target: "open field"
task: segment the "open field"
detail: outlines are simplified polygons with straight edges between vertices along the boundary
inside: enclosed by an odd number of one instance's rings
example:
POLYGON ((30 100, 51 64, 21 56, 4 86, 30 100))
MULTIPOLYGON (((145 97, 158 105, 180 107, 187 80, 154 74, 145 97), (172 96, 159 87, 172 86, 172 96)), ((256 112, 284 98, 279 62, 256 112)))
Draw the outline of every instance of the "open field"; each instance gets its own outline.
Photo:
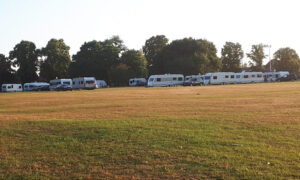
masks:
POLYGON ((226 179, 300 179, 300 82, 284 83, 234 85, 195 87, 153 88, 122 88, 102 89, 91 91, 24 93, 0 93, 0 179, 91 179, 110 178, 118 179, 165 178, 226 179))

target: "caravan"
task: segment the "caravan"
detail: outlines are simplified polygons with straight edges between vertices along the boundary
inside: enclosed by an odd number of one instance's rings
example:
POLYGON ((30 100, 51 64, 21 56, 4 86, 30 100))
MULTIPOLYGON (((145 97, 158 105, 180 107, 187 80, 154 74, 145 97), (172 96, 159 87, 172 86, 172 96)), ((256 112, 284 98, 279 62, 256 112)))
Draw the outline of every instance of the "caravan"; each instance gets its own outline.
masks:
POLYGON ((208 73, 204 75, 204 84, 206 85, 210 84, 214 85, 219 84, 231 84, 236 83, 235 78, 235 73, 233 72, 217 72, 215 73, 208 73))
POLYGON ((81 77, 77 78, 73 78, 73 89, 95 89, 97 85, 96 86, 96 81, 95 77, 81 77))
POLYGON ((129 79, 129 86, 143 86, 147 85, 147 80, 144 78, 131 78, 133 79, 129 79))
POLYGON ((2 84, 2 92, 19 92, 23 91, 22 85, 20 84, 2 84))
POLYGON ((101 80, 96 80, 97 89, 98 88, 104 88, 108 87, 107 83, 105 82, 107 81, 101 80))
POLYGON ((49 83, 41 82, 34 82, 30 83, 25 83, 24 86, 24 91, 45 91, 49 90, 49 83))
POLYGON ((146 84, 150 87, 163 87, 172 86, 183 85, 184 80, 184 76, 181 74, 166 74, 162 75, 151 75, 148 80, 148 84, 146 84))
POLYGON ((236 83, 257 83, 264 82, 264 80, 263 73, 261 72, 248 72, 242 71, 244 72, 236 73, 236 83))
POLYGON ((62 84, 67 85, 72 87, 72 79, 53 79, 55 80, 50 80, 50 89, 51 91, 55 90, 58 86, 62 84))

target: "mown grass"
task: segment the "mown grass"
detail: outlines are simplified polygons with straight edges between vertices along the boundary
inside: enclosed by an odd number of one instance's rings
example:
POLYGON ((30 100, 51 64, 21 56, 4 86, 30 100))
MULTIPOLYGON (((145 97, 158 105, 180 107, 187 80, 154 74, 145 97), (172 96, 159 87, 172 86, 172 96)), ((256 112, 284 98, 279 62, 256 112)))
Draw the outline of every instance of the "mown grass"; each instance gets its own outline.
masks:
POLYGON ((197 87, 154 88, 125 88, 103 89, 92 91, 54 92, 5 94, 0 94, 0 179, 99 179, 103 178, 126 179, 142 178, 183 179, 300 179, 300 82, 284 83, 236 85, 197 87))

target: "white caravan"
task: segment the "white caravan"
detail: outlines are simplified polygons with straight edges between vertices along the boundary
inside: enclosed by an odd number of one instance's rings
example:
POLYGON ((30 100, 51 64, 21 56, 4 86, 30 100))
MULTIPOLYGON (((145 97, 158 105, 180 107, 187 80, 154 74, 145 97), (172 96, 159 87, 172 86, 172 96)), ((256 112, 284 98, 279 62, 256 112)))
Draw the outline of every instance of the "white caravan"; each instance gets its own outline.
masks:
POLYGON ((147 80, 144 78, 131 78, 133 79, 129 79, 129 86, 143 86, 147 85, 147 80))
POLYGON ((25 83, 24 86, 24 91, 33 91, 42 90, 43 87, 47 87, 45 88, 49 87, 49 83, 41 82, 34 82, 30 83, 25 83))
POLYGON ((264 82, 264 77, 262 72, 248 72, 242 71, 244 72, 236 73, 236 83, 255 83, 264 82))
POLYGON ((19 92, 23 91, 22 85, 20 84, 2 84, 2 92, 19 92))
POLYGON ((175 86, 179 85, 183 85, 184 80, 184 76, 181 74, 165 74, 163 75, 151 75, 148 80, 148 84, 146 84, 150 87, 154 87, 154 86, 158 87, 175 86))
POLYGON ((77 78, 73 78, 73 84, 72 88, 75 89, 95 89, 97 85, 96 86, 96 81, 95 77, 79 77, 77 78))
POLYGON ((104 88, 108 87, 107 83, 103 80, 96 80, 96 83, 97 87, 95 88, 104 88))
POLYGON ((205 77, 200 74, 196 75, 193 75, 185 76, 184 85, 187 86, 203 85, 204 84, 204 80, 202 79, 205 77))
POLYGON ((231 84, 236 83, 235 78, 235 73, 233 72, 217 72, 215 73, 208 73, 204 75, 204 83, 205 85, 212 84, 212 85, 215 84, 231 84))
POLYGON ((52 91, 56 89, 57 86, 61 84, 65 84, 71 86, 72 88, 72 79, 53 79, 55 80, 50 80, 50 85, 49 89, 52 91))
POLYGON ((280 71, 276 72, 266 72, 264 73, 264 77, 266 82, 270 82, 277 81, 279 78, 286 77, 290 74, 289 73, 288 71, 280 71))

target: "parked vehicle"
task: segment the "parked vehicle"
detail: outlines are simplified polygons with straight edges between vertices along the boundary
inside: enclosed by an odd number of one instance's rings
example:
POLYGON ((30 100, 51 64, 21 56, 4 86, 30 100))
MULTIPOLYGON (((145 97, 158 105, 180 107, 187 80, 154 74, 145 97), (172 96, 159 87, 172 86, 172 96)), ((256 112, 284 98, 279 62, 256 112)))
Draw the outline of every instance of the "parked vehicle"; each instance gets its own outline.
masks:
POLYGON ((203 77, 200 73, 199 75, 194 75, 186 76, 183 84, 185 86, 192 86, 203 85, 204 83, 204 75, 203 77))
POLYGON ((184 76, 181 74, 166 74, 162 75, 151 75, 148 80, 148 84, 146 84, 150 87, 156 86, 157 87, 175 86, 179 85, 183 85, 184 80, 184 76))
POLYGON ((236 73, 236 77, 234 78, 236 78, 235 82, 238 83, 257 83, 264 82, 264 80, 263 73, 261 72, 248 72, 242 71, 244 72, 236 73))
POLYGON ((293 81, 297 80, 297 76, 294 74, 290 74, 285 77, 278 78, 276 81, 282 82, 287 81, 293 81))
POLYGON ((234 72, 218 72, 214 73, 208 73, 204 75, 204 84, 206 85, 210 84, 214 85, 219 84, 231 84, 236 83, 235 74, 234 72))
POLYGON ((97 87, 95 88, 105 88, 109 86, 107 84, 106 81, 102 80, 96 80, 96 83, 97 87))
POLYGON ((2 89, 1 87, 2 92, 19 92, 23 91, 22 85, 20 84, 2 84, 2 89))
POLYGON ((50 80, 50 90, 53 91, 51 90, 56 90, 57 86, 63 84, 71 86, 72 89, 72 79, 53 79, 55 80, 50 80))
POLYGON ((49 83, 41 82, 34 82, 30 83, 25 83, 24 86, 24 91, 45 91, 49 90, 50 83, 49 85, 49 83))
POLYGON ((147 80, 144 78, 131 78, 133 79, 129 79, 129 86, 143 86, 147 85, 147 80))
POLYGON ((59 91, 65 91, 72 90, 72 86, 67 84, 59 84, 59 86, 58 84, 54 90, 59 91))
POLYGON ((275 72, 275 71, 273 72, 265 72, 264 75, 265 82, 273 82, 278 81, 278 79, 286 77, 290 74, 289 73, 288 71, 281 71, 275 72))
POLYGON ((227 84, 246 83, 256 83, 263 82, 264 80, 263 73, 261 72, 247 72, 243 71, 243 72, 236 73, 232 72, 222 72, 212 73, 208 73, 204 75, 204 83, 205 85, 212 84, 212 85, 217 84, 227 84))
POLYGON ((96 87, 96 81, 95 77, 79 77, 77 78, 73 78, 73 83, 72 88, 75 89, 95 89, 96 87))

